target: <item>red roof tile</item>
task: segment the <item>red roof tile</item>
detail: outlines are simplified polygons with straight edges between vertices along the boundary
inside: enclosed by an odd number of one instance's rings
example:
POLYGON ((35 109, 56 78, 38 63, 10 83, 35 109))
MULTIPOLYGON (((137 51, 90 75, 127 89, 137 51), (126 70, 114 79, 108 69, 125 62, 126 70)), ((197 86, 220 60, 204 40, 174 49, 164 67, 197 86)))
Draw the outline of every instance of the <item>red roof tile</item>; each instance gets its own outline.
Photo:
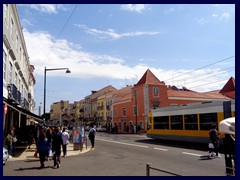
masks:
POLYGON ((176 90, 168 89, 167 94, 168 92, 168 97, 175 98, 182 98, 197 99, 202 100, 219 99, 226 100, 231 99, 227 97, 217 92, 220 92, 218 91, 214 91, 201 93, 199 92, 190 91, 176 90))
POLYGON ((235 91, 235 80, 232 76, 220 91, 220 93, 224 94, 225 93, 235 91))
POLYGON ((148 68, 147 70, 140 80, 138 81, 137 86, 139 85, 146 84, 162 85, 166 85, 162 82, 160 81, 159 80, 148 68))

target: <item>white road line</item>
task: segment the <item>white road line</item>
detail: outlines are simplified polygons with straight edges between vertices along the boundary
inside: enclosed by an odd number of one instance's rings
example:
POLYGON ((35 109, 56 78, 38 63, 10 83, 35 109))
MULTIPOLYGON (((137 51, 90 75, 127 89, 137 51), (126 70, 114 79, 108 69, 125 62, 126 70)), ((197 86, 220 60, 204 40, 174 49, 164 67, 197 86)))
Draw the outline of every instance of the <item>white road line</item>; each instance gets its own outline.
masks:
POLYGON ((181 152, 184 154, 195 156, 199 156, 198 157, 203 155, 191 153, 185 152, 181 152))
POLYGON ((158 148, 154 148, 152 149, 164 151, 168 151, 168 149, 158 148))
POLYGON ((136 144, 132 144, 121 142, 114 141, 103 139, 95 138, 98 140, 109 142, 120 144, 132 146, 143 147, 144 148, 148 148, 148 146, 145 146, 136 144))

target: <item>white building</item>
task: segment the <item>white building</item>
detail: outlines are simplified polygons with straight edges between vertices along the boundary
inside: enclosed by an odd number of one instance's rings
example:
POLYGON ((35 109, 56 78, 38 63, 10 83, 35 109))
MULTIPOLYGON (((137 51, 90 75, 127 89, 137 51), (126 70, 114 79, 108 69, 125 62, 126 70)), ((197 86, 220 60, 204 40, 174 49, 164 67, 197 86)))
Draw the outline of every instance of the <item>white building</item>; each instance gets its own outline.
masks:
POLYGON ((17 8, 15 4, 3 4, 3 101, 5 109, 4 114, 4 125, 5 131, 12 127, 19 128, 28 125, 32 122, 37 121, 41 122, 41 118, 32 113, 34 106, 34 89, 35 79, 33 75, 34 67, 33 65, 30 65, 29 58, 18 14, 17 8))

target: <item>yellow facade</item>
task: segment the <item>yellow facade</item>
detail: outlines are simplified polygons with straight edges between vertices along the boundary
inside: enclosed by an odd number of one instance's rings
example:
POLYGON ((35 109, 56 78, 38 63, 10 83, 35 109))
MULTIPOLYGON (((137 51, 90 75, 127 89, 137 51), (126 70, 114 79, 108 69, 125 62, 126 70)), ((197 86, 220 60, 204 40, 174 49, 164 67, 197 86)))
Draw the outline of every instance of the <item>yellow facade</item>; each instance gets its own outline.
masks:
POLYGON ((106 124, 107 117, 106 116, 106 96, 105 94, 100 96, 97 99, 97 121, 98 119, 97 123, 98 121, 97 125, 98 127, 105 126, 106 124))

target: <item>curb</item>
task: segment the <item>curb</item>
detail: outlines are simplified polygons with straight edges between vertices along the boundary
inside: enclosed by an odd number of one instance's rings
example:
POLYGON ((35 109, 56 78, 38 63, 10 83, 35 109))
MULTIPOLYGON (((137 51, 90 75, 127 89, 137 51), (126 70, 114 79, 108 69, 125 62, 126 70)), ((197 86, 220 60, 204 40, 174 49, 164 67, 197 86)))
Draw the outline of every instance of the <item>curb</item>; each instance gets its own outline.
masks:
MULTIPOLYGON (((29 149, 26 147, 22 154, 18 157, 13 157, 10 159, 8 159, 8 161, 12 161, 25 160, 30 160, 30 161, 34 160, 39 161, 39 158, 35 158, 34 155, 34 154, 36 147, 33 143, 30 149, 29 149)), ((83 146, 83 150, 82 151, 78 150, 73 150, 73 145, 74 144, 70 143, 67 148, 67 156, 64 157, 66 157, 78 155, 86 153, 92 150, 90 149, 92 148, 86 148, 86 145, 83 146)), ((50 159, 52 153, 50 151, 50 159)))

